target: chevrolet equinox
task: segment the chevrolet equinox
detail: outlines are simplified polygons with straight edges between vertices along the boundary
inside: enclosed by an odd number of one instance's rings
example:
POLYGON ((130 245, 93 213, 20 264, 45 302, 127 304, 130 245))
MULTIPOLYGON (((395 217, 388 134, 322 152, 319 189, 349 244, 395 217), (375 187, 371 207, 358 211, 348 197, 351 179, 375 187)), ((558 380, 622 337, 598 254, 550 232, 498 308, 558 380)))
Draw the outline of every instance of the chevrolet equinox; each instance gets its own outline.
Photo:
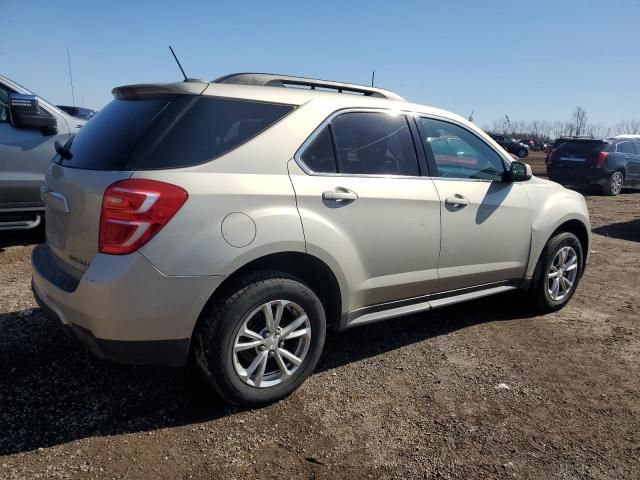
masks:
POLYGON ((233 74, 211 82, 192 80, 178 83, 122 86, 113 90, 114 99, 68 142, 58 145, 41 191, 46 207, 46 242, 33 251, 33 292, 44 313, 58 320, 70 334, 102 358, 122 363, 179 366, 193 361, 220 398, 237 405, 258 406, 283 398, 297 388, 312 373, 322 352, 327 326, 340 330, 509 291, 521 290, 539 312, 561 309, 574 294, 589 254, 590 226, 584 197, 557 184, 532 176, 530 166, 515 160, 477 126, 450 112, 407 102, 391 91, 343 83, 271 74, 233 74))

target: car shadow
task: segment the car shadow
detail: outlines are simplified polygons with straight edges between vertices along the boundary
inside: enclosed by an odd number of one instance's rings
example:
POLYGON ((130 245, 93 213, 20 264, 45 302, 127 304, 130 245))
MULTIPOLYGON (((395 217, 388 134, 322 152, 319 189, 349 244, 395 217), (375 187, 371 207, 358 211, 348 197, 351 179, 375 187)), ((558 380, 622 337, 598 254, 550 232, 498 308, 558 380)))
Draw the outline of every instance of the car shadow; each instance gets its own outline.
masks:
POLYGON ((631 220, 631 221, 615 223, 595 228, 592 231, 597 234, 611 238, 637 242, 640 242, 640 219, 631 220))
MULTIPOLYGON (((140 432, 213 420, 236 413, 241 410, 225 405, 213 398, 207 387, 192 368, 133 367, 110 364, 93 356, 67 338, 60 327, 36 309, 0 315, 0 449, 1 456, 60 444, 87 437, 140 432)), ((526 318, 532 316, 522 305, 517 295, 501 295, 435 311, 330 334, 317 371, 322 372, 369 357, 481 323, 526 318)))
POLYGON ((4 231, 0 231, 0 254, 8 247, 31 245, 35 245, 45 241, 44 229, 42 225, 29 230, 4 231))
MULTIPOLYGON (((604 197, 605 195, 601 193, 600 188, 592 187, 578 187, 566 186, 565 188, 571 189, 576 191, 580 193, 586 197, 604 197)), ((640 193, 640 188, 628 187, 624 187, 621 191, 619 195, 628 195, 640 193)))

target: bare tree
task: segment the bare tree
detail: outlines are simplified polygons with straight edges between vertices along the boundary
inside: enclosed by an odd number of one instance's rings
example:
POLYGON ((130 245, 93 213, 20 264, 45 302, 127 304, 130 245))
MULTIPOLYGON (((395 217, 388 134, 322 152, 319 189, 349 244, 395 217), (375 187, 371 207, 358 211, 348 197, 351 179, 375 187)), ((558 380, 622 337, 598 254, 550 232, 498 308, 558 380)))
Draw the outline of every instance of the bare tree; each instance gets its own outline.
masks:
POLYGON ((544 140, 548 140, 550 138, 551 132, 553 127, 551 122, 544 120, 546 121, 542 121, 541 129, 541 133, 543 137, 544 140))
POLYGON ((573 124, 572 130, 576 136, 580 136, 586 131, 587 117, 586 111, 582 107, 578 106, 573 114, 571 123, 573 124))
POLYGON ((494 133, 502 135, 506 135, 508 133, 509 127, 507 123, 505 118, 501 118, 501 119, 493 121, 492 127, 490 130, 494 133))
POLYGON ((551 125, 551 132, 554 138, 556 138, 560 137, 565 134, 565 123, 559 120, 555 120, 551 125))

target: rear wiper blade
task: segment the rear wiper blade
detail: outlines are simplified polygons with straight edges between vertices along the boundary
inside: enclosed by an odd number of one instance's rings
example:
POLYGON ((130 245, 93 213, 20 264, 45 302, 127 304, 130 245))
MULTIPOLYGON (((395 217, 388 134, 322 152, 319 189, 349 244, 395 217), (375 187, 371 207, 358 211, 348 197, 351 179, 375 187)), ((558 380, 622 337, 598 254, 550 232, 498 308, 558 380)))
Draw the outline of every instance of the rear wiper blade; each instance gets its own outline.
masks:
POLYGON ((62 145, 59 141, 54 141, 55 150, 59 156, 66 160, 70 160, 73 156, 73 155, 66 145, 62 145))

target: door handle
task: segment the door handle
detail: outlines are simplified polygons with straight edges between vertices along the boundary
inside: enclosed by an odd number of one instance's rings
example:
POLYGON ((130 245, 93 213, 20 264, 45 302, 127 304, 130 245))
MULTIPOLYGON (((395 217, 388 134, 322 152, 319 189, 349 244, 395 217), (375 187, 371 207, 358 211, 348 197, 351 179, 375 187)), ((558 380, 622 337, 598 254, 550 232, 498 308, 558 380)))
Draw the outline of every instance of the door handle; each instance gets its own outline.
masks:
POLYGON ((355 201, 358 197, 356 193, 347 189, 341 188, 343 187, 339 187, 331 191, 326 191, 322 193, 323 200, 329 201, 333 201, 341 203, 349 203, 355 201))
POLYGON ((447 197, 445 200, 445 204, 458 207, 463 206, 469 205, 470 202, 469 199, 459 194, 456 194, 452 197, 447 197))

